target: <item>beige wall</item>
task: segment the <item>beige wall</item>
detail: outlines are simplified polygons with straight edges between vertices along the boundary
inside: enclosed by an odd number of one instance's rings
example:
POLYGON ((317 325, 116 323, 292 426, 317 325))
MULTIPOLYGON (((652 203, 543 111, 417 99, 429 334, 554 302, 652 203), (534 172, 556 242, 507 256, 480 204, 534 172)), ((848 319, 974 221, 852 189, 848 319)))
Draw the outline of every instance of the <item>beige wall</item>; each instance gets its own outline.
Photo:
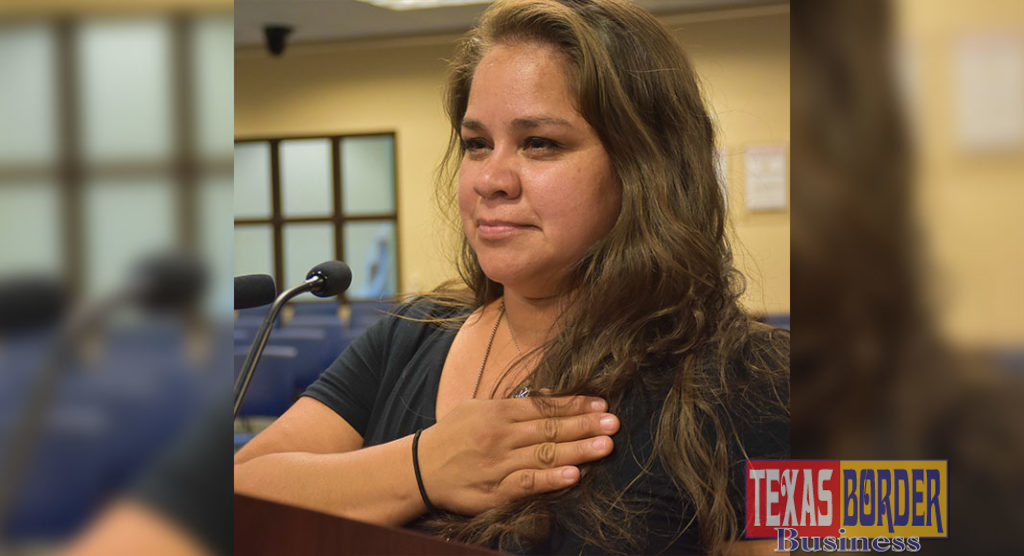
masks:
POLYGON ((667 17, 663 19, 684 47, 703 82, 706 98, 719 124, 719 144, 725 155, 729 189, 730 215, 734 228, 734 249, 737 265, 749 280, 745 304, 754 312, 788 313, 790 305, 790 211, 751 212, 745 209, 745 175, 744 152, 747 146, 785 145, 788 159, 790 131, 789 40, 789 7, 781 6, 697 16, 667 17))
MULTIPOLYGON (((944 332, 953 340, 964 345, 987 347, 1024 347, 1024 225, 1021 214, 1024 209, 1024 139, 993 148, 964 147, 957 122, 962 78, 958 71, 957 57, 963 41, 990 40, 1024 56, 1024 5, 1018 0, 989 0, 967 3, 936 3, 925 0, 903 0, 896 4, 899 23, 902 75, 908 87, 908 115, 918 156, 916 195, 929 298, 944 332)), ((1009 91, 996 75, 983 74, 972 77, 976 84, 1009 91)), ((1013 94, 1019 110, 999 116, 1019 118, 1020 84, 1013 94)), ((1018 71, 1023 71, 1024 59, 1018 58, 1018 71)))
MULTIPOLYGON (((293 45, 282 58, 271 58, 260 48, 237 49, 235 60, 235 133, 238 138, 250 137, 395 131, 396 135, 401 286, 404 291, 427 290, 452 274, 447 254, 451 237, 440 220, 432 198, 434 171, 447 142, 447 130, 440 103, 446 57, 452 54, 452 36, 355 43, 293 45)), ((727 150, 731 213, 734 219, 737 263, 749 277, 747 303, 756 312, 789 312, 789 211, 749 214, 743 208, 743 149, 749 145, 789 145, 789 84, 788 11, 785 7, 669 18, 663 20, 676 32, 702 77, 721 128, 722 147, 727 150)))
POLYGON ((402 43, 292 46, 283 58, 271 58, 261 49, 238 50, 235 59, 235 137, 395 132, 399 223, 400 288, 404 291, 431 288, 450 273, 443 246, 437 239, 445 234, 433 202, 433 178, 436 166, 447 142, 447 129, 440 103, 441 86, 445 65, 442 59, 451 53, 450 43, 430 40, 423 43, 402 43))

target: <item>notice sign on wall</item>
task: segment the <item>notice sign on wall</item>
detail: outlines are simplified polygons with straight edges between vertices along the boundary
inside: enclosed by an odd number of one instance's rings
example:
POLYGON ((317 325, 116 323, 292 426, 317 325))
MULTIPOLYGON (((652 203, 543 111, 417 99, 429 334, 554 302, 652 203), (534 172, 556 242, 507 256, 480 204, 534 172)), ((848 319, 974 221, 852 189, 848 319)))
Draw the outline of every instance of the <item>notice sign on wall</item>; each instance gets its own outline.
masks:
POLYGON ((747 147, 745 155, 746 191, 746 207, 751 211, 784 209, 787 205, 787 187, 788 177, 785 146, 780 145, 747 147))
POLYGON ((959 143, 962 147, 969 150, 994 150, 1019 148, 1024 142, 1024 36, 1017 34, 1000 35, 995 34, 963 37, 955 47, 955 73, 956 117, 959 143))

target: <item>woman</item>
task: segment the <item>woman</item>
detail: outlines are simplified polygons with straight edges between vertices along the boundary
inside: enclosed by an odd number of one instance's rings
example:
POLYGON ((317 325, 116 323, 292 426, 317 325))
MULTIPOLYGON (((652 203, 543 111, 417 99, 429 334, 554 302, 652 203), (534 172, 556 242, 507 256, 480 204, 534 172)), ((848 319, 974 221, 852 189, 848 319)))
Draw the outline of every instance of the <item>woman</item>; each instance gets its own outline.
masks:
POLYGON ((756 325, 738 306, 739 284, 724 233, 724 209, 715 175, 713 131, 690 67, 670 36, 650 15, 622 0, 514 0, 494 3, 462 44, 452 66, 446 103, 453 130, 447 165, 453 177, 464 237, 460 269, 464 281, 403 307, 356 342, 289 411, 236 455, 236 490, 351 517, 388 524, 414 524, 451 538, 517 552, 560 553, 722 552, 751 543, 732 544, 742 534, 744 457, 784 457, 788 451, 788 337, 756 325))

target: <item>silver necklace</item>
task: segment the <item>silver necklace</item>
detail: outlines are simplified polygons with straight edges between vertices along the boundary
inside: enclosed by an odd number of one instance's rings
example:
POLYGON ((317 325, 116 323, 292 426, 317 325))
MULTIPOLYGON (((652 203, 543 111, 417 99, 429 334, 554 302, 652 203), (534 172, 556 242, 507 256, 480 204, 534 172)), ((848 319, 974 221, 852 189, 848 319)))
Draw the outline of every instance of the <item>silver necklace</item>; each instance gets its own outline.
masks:
POLYGON ((482 377, 491 351, 498 327, 505 316, 505 302, 502 300, 499 314, 492 329, 486 348, 484 356, 478 374, 473 392, 473 399, 477 397, 482 377))
MULTIPOLYGON (((520 398, 529 396, 531 392, 531 388, 529 384, 523 384, 509 394, 510 398, 520 398)), ((521 360, 523 355, 507 314, 505 314, 505 318, 513 344, 521 360)))
MULTIPOLYGON (((521 357, 523 355, 519 345, 513 329, 512 329, 511 325, 506 313, 505 317, 510 336, 512 340, 517 353, 521 357)), ((503 303, 503 309, 504 307, 504 301, 503 303)))

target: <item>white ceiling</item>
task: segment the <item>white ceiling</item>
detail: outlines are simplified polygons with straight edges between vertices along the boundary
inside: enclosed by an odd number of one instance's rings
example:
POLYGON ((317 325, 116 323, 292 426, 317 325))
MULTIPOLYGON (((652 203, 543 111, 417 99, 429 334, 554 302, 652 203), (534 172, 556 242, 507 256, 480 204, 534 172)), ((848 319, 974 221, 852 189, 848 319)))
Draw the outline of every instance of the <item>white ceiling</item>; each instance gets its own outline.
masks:
MULTIPOLYGON (((422 35, 463 31, 469 28, 486 6, 482 4, 422 10, 394 11, 351 0, 234 0, 236 46, 250 46, 263 44, 263 27, 268 24, 282 24, 291 26, 294 30, 288 38, 288 43, 422 35)), ((714 10, 757 5, 787 3, 779 0, 637 0, 637 3, 656 13, 670 13, 714 10)))

